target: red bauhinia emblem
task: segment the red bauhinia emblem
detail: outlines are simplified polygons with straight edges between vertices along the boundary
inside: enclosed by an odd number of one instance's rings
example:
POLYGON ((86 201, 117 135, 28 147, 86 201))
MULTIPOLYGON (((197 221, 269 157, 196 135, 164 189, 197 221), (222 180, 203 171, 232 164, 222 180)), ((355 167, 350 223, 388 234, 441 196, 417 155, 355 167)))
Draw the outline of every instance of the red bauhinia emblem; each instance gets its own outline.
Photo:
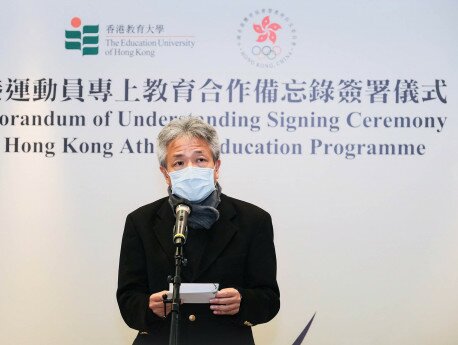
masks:
POLYGON ((253 29, 254 27, 255 32, 259 34, 258 39, 257 37, 257 42, 265 42, 268 38, 274 45, 277 39, 276 31, 282 28, 281 27, 278 23, 272 23, 270 22, 270 18, 271 17, 267 16, 263 18, 261 25, 255 24, 253 24, 253 29))

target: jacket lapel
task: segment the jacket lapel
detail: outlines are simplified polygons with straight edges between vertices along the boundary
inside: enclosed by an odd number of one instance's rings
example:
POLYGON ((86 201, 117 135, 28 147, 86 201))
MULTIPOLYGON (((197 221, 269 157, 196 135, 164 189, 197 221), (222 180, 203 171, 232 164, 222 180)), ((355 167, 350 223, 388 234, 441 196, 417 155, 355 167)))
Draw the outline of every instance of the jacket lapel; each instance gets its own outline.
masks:
POLYGON ((236 215, 235 209, 233 207, 227 200, 223 194, 221 197, 221 202, 217 209, 220 211, 220 218, 213 226, 209 231, 209 236, 205 252, 202 257, 198 273, 194 276, 194 280, 198 279, 212 264, 226 247, 238 230, 237 225, 233 222, 236 215))
POLYGON ((175 218, 173 214, 172 210, 166 198, 164 202, 157 212, 157 216, 152 228, 153 229, 153 233, 157 238, 168 260, 170 265, 173 266, 174 264, 175 247, 173 243, 173 228, 175 224, 175 218))

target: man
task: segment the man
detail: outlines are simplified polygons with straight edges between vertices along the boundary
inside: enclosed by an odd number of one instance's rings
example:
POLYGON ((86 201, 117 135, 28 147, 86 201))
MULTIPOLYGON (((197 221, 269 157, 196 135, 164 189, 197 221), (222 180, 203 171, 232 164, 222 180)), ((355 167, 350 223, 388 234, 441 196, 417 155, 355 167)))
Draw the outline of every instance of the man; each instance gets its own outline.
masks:
POLYGON ((220 289, 209 304, 181 304, 179 344, 188 345, 222 344, 227 345, 254 345, 251 326, 271 320, 279 310, 279 291, 276 279, 276 260, 271 219, 269 214, 254 205, 223 195, 218 181, 220 166, 220 145, 215 129, 198 118, 188 117, 172 121, 160 131, 158 138, 158 155, 161 171, 168 186, 169 196, 142 207, 128 215, 123 236, 120 257, 117 298, 121 313, 126 323, 140 332, 133 344, 167 344, 170 330, 170 303, 165 309, 162 297, 168 288, 167 276, 174 274, 174 258, 175 248, 172 238, 175 221, 174 208, 183 201, 190 205, 192 210, 188 220, 188 237, 183 251, 188 263, 182 270, 182 282, 201 283, 220 283, 220 289))

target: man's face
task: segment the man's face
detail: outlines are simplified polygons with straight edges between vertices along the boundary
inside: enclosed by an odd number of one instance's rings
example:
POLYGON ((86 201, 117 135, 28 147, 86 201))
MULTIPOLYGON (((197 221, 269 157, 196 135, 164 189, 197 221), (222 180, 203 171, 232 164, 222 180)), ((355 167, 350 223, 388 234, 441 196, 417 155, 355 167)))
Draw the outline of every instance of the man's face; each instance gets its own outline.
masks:
POLYGON ((219 175, 220 160, 215 162, 209 145, 204 139, 185 136, 176 139, 170 142, 167 147, 166 160, 166 169, 161 166, 160 169, 164 176, 168 185, 171 186, 171 181, 168 172, 180 170, 190 166, 195 167, 210 168, 214 168, 214 181, 217 182, 219 175))

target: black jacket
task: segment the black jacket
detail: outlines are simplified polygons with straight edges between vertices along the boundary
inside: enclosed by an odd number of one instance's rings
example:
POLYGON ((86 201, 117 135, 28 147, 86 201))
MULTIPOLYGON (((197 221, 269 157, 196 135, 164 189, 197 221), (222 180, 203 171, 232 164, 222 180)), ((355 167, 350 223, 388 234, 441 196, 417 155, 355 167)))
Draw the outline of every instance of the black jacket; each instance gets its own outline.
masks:
MULTIPOLYGON (((206 249, 202 256, 198 270, 190 282, 220 283, 220 289, 227 287, 234 287, 241 293, 242 299, 239 313, 233 316, 212 315, 208 304, 183 304, 180 309, 181 316, 180 327, 180 344, 186 345, 225 344, 243 345, 254 344, 250 326, 270 321, 277 313, 280 307, 279 290, 276 280, 276 261, 271 218, 268 213, 253 205, 227 196, 223 194, 219 205, 220 219, 208 231, 208 241, 206 249), (195 315, 195 320, 190 322, 189 315, 195 315)), ((168 289, 167 276, 174 273, 174 246, 172 242, 172 230, 176 219, 166 197, 138 209, 127 216, 122 242, 119 267, 117 298, 122 317, 129 326, 140 331, 134 344, 168 344, 168 337, 170 329, 170 314, 165 320, 155 315, 148 307, 149 297, 152 293, 168 289)))

